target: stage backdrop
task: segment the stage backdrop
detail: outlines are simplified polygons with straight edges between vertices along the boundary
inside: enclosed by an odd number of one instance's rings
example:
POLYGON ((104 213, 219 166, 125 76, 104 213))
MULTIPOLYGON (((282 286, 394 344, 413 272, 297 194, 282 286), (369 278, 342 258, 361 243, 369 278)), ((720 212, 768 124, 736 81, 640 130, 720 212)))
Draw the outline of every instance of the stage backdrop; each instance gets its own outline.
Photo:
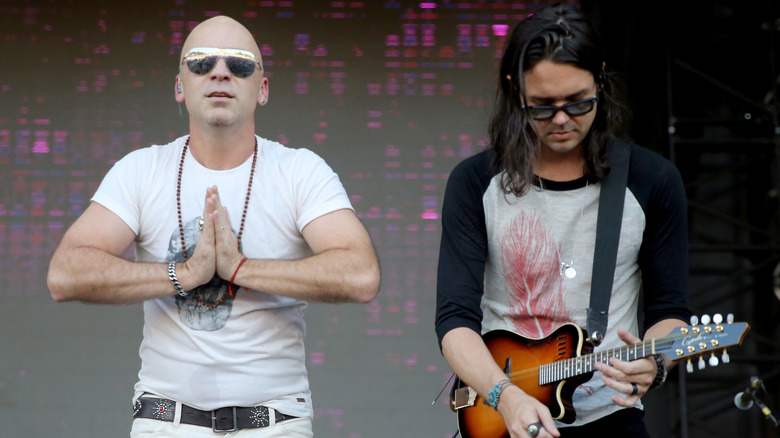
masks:
POLYGON ((164 143, 187 133, 187 111, 174 102, 174 83, 181 46, 188 32, 200 21, 219 14, 229 15, 248 26, 260 44, 270 85, 270 102, 256 112, 257 134, 295 148, 308 148, 320 155, 338 172, 378 251, 383 275, 379 298, 367 305, 329 305, 312 303, 308 310, 307 362, 315 407, 315 435, 322 438, 449 437, 456 431, 455 416, 448 410, 446 393, 433 403, 452 373, 441 356, 433 329, 441 199, 449 173, 456 163, 483 148, 497 62, 509 27, 546 3, 542 1, 299 1, 248 0, 231 2, 153 1, 0 1, 0 274, 3 283, 0 298, 0 436, 56 437, 126 436, 130 427, 132 389, 140 363, 137 355, 142 325, 141 305, 113 306, 53 303, 45 283, 49 259, 65 230, 81 214, 108 168, 131 150, 164 143))

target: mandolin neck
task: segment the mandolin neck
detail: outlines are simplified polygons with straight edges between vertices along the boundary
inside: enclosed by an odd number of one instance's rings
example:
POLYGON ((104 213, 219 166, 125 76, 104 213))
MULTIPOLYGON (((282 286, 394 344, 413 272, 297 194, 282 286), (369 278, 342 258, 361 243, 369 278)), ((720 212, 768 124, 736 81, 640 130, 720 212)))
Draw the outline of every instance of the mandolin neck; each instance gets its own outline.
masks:
POLYGON ((539 366, 539 384, 544 385, 581 375, 594 372, 594 365, 598 362, 608 364, 609 359, 614 357, 623 361, 632 361, 653 355, 670 348, 673 343, 672 340, 654 338, 643 342, 567 359, 539 366))

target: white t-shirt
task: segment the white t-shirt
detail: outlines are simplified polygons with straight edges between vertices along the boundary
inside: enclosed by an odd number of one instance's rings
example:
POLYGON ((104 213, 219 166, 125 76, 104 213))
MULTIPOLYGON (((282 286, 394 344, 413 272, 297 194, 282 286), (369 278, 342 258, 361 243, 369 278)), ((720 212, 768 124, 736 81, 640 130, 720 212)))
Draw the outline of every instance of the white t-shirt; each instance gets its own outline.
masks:
MULTIPOLYGON (((263 404, 289 415, 313 418, 304 351, 305 324, 302 316, 306 302, 253 290, 240 289, 234 300, 227 299, 213 307, 201 304, 198 300, 213 305, 227 291, 227 282, 217 278, 184 298, 174 295, 144 302, 144 335, 140 350, 142 365, 134 396, 148 392, 205 410, 229 406, 250 406, 263 404)), ((300 259, 313 254, 300 233, 309 222, 327 213, 352 207, 339 178, 319 156, 306 149, 293 149, 258 137, 258 155, 241 244, 241 252, 250 259, 300 259)), ((183 261, 176 205, 177 172, 186 136, 167 145, 149 147, 129 153, 109 171, 92 200, 114 212, 136 233, 135 256, 138 262, 183 261)), ((196 161, 188 149, 184 162, 181 185, 181 208, 187 254, 192 255, 198 235, 197 218, 202 215, 207 187, 217 185, 222 203, 226 205, 234 234, 239 232, 253 157, 234 169, 217 171, 206 168, 196 161)))

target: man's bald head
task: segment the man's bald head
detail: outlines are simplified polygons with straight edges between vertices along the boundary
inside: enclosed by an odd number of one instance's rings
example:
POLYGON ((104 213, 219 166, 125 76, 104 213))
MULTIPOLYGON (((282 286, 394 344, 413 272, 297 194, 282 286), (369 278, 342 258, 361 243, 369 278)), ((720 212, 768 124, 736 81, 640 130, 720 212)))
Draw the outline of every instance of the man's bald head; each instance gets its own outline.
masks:
MULTIPOLYGON (((262 62, 258 46, 249 30, 237 21, 227 16, 217 16, 201 22, 190 33, 183 44, 181 61, 191 50, 200 48, 217 50, 203 50, 207 54, 215 54, 216 59, 203 59, 203 65, 197 59, 187 68, 183 68, 180 60, 179 71, 176 77, 176 97, 177 102, 186 104, 190 119, 191 130, 206 128, 226 128, 238 126, 245 128, 254 133, 254 112, 258 104, 264 106, 268 98, 268 80, 263 73, 262 65, 247 75, 246 66, 236 65, 232 57, 242 58, 241 52, 226 52, 227 48, 252 53, 258 62, 262 62)), ((244 65, 248 58, 243 54, 244 65)), ((255 68, 254 62, 250 68, 255 68)))
POLYGON ((226 16, 217 16, 199 23, 190 33, 183 44, 180 60, 192 49, 198 47, 209 47, 239 49, 250 51, 262 62, 260 51, 258 46, 254 38, 249 30, 236 20, 226 16))

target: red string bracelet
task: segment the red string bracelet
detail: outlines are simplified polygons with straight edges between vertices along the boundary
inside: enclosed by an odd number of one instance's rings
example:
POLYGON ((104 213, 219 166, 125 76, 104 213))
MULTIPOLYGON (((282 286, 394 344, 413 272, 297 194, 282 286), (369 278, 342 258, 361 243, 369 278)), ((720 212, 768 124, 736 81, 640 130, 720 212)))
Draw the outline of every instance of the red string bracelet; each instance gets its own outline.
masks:
POLYGON ((234 299, 233 283, 236 276, 236 275, 243 264, 247 259, 247 257, 244 257, 240 262, 237 267, 228 285, 228 289, 232 300, 233 297, 234 299))

